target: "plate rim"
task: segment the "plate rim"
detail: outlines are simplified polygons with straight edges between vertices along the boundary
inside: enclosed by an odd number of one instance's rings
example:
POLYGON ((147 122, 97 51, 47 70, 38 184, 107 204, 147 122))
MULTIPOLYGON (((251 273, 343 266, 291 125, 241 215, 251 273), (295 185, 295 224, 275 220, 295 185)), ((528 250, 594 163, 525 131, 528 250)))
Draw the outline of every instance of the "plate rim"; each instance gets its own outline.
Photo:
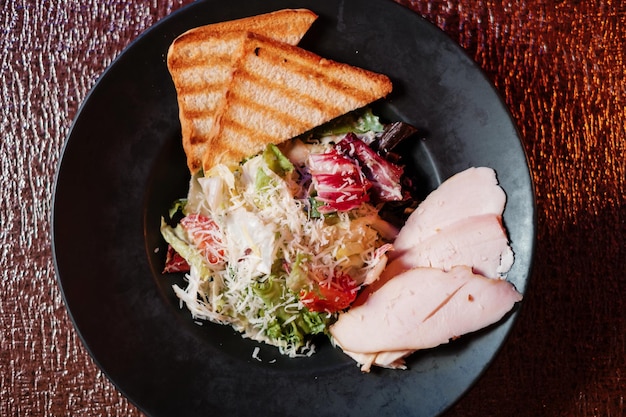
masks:
MULTIPOLYGON (((132 403, 140 409, 145 412, 138 401, 127 394, 125 389, 109 376, 108 372, 100 362, 78 326, 74 313, 67 300, 57 259, 59 249, 57 241, 57 228, 56 221, 57 195, 56 191, 61 180, 62 168, 70 142, 74 136, 75 129, 95 93, 110 75, 113 70, 130 52, 135 47, 146 39, 162 25, 167 21, 174 20, 205 3, 211 2, 199 2, 189 4, 164 17, 144 31, 132 41, 115 57, 98 78, 79 106, 63 145, 53 182, 53 193, 50 214, 50 226, 55 273, 66 310, 81 341, 98 367, 121 393, 132 403)), ((475 70, 477 70, 499 99, 500 103, 511 119, 525 159, 525 164, 530 182, 532 198, 532 216, 533 238, 530 249, 528 269, 525 274, 524 285, 521 292, 525 294, 532 277, 536 244, 536 224, 537 220, 535 187, 529 167, 528 156, 523 146, 521 137, 504 99, 489 79, 486 74, 457 43, 449 39, 466 58, 470 60, 475 70)), ((451 407, 463 397, 467 391, 472 388, 496 357, 505 344, 513 327, 519 316, 519 310, 523 308, 523 302, 516 309, 500 344, 495 350, 487 364, 466 389, 453 401, 446 406, 441 412, 451 407)), ((429 25, 445 34, 435 25, 411 10, 390 0, 386 0, 386 4, 393 4, 415 14, 416 18, 424 24, 429 25)))

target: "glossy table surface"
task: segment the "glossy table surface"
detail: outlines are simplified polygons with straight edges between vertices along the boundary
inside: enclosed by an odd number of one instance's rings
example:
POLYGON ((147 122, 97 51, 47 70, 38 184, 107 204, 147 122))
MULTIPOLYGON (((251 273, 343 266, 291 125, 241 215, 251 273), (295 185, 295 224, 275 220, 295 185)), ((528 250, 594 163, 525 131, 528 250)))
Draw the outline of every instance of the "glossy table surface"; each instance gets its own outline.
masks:
MULTIPOLYGON (((493 363, 471 390, 445 414, 452 416, 616 416, 625 415, 626 368, 626 6, 610 1, 497 1, 452 0, 444 2, 400 0, 402 4, 434 23, 467 51, 500 92, 510 110, 521 135, 536 188, 538 233, 534 272, 519 318, 508 340, 493 363)), ((0 86, 0 175, 2 186, 0 217, 0 271, 0 416, 80 415, 138 416, 142 413, 114 387, 93 362, 68 317, 57 282, 51 248, 50 214, 56 170, 68 131, 81 103, 104 70, 120 52, 149 26, 192 1, 10 1, 4 1, 0 17, 0 86)))

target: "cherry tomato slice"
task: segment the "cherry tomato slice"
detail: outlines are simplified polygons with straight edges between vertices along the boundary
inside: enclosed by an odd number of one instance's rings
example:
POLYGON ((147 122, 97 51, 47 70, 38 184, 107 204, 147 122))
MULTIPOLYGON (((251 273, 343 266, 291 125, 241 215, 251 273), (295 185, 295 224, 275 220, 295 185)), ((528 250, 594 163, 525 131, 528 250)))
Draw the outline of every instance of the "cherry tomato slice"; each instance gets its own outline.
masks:
POLYGON ((357 294, 357 287, 356 283, 349 275, 340 273, 333 278, 330 283, 322 282, 313 286, 313 288, 300 290, 300 300, 310 311, 319 312, 327 312, 332 313, 343 310, 349 307, 355 299, 357 294))

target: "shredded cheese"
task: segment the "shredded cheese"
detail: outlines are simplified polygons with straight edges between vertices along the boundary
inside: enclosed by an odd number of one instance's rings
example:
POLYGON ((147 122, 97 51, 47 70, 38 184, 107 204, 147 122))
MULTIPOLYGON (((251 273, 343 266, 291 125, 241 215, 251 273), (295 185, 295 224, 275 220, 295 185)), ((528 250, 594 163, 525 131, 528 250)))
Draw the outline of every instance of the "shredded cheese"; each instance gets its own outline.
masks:
MULTIPOLYGON (((174 285, 174 291, 195 319, 231 325, 246 337, 278 346, 282 353, 291 356, 310 356, 316 351, 310 341, 296 343, 271 336, 271 328, 276 325, 279 314, 291 316, 279 318, 283 327, 288 326, 297 320, 304 307, 298 298, 298 293, 287 288, 286 279, 299 256, 307 255, 301 266, 309 281, 322 282, 329 281, 338 272, 348 274, 359 283, 363 283, 385 258, 375 250, 384 244, 380 234, 369 225, 372 219, 379 221, 377 210, 368 204, 350 212, 341 212, 332 216, 310 217, 307 185, 300 184, 290 176, 283 178, 269 168, 260 154, 250 159, 233 171, 224 166, 218 166, 201 178, 192 178, 188 198, 188 211, 205 214, 217 224, 219 232, 211 231, 211 238, 219 242, 224 261, 216 264, 208 262, 200 268, 192 264, 185 289, 174 285), (279 287, 279 295, 272 298, 273 305, 268 305, 262 293, 267 286, 273 292, 275 284, 279 287)), ((252 356, 258 360, 259 349, 255 348, 252 356)))

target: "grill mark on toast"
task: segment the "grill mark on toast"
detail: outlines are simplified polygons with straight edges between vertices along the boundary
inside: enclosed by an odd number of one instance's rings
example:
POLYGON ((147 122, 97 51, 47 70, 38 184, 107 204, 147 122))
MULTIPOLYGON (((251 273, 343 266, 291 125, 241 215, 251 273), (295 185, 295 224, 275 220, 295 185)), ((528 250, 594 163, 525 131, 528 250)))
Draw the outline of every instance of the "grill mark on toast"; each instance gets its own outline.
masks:
POLYGON ((194 173, 202 167, 202 163, 219 123, 226 99, 227 86, 217 82, 218 78, 230 85, 235 63, 241 55, 248 30, 280 41, 295 44, 300 40, 317 17, 315 13, 305 9, 286 9, 275 12, 207 25, 192 29, 179 36, 169 47, 167 57, 167 65, 177 90, 183 147, 184 147, 190 172, 194 173), (206 93, 217 90, 217 94, 204 100, 195 100, 193 95, 206 93), (225 71, 221 75, 203 72, 202 68, 212 70, 225 71), (201 102, 205 104, 204 115, 200 107, 201 102), (195 79, 194 71, 198 73, 199 78, 195 79))
POLYGON ((232 48, 232 51, 222 52, 214 51, 210 51, 204 54, 196 54, 196 56, 192 57, 183 56, 180 52, 170 57, 167 63, 174 73, 179 73, 183 71, 197 69, 205 69, 209 63, 212 66, 230 66, 234 58, 232 54, 236 53, 236 48, 232 48))
MULTIPOLYGON (((310 63, 303 63, 293 59, 290 64, 296 67, 293 71, 294 73, 303 77, 311 76, 315 78, 328 89, 337 94, 346 94, 346 84, 324 73, 313 70, 310 63)), ((284 64, 284 58, 281 57, 277 51, 269 50, 262 46, 259 50, 257 57, 271 62, 271 64, 282 68, 284 64)), ((360 92, 356 88, 353 92, 351 89, 349 96, 353 97, 360 92)))
MULTIPOLYGON (((189 143, 194 145, 198 145, 203 143, 207 141, 206 140, 203 135, 192 135, 190 136, 189 137, 189 143)), ((199 150, 201 150, 205 148, 203 145, 202 147, 198 147, 199 150)), ((201 154, 204 152, 198 152, 201 154)))
POLYGON ((185 88, 181 88, 179 94, 185 103, 191 97, 202 95, 208 91, 212 91, 216 92, 221 91, 225 91, 229 84, 230 79, 217 83, 201 83, 189 85, 185 85, 185 88))
MULTIPOLYGON (((324 107, 324 103, 310 96, 304 95, 295 90, 286 88, 259 75, 246 72, 237 74, 238 82, 231 91, 228 99, 257 113, 262 113, 266 119, 275 121, 284 126, 291 132, 306 131, 310 124, 320 120, 329 109, 324 107)), ((338 112, 338 108, 332 110, 338 112)))
POLYGON ((310 10, 301 8, 299 9, 285 9, 259 15, 242 18, 228 21, 209 24, 191 29, 179 36, 176 41, 181 40, 188 43, 201 42, 210 36, 218 36, 222 37, 231 36, 230 33, 248 31, 278 37, 287 43, 296 44, 301 38, 318 16, 310 10))
POLYGON ((257 35, 249 34, 242 57, 238 63, 226 96, 226 111, 219 120, 220 130, 211 147, 203 157, 204 170, 218 163, 227 161, 231 163, 260 152, 269 143, 278 144, 342 114, 367 104, 390 91, 390 82, 387 77, 325 59, 296 47, 278 44, 257 35))
MULTIPOLYGON (((262 151, 267 144, 271 143, 275 140, 274 136, 265 133, 257 130, 245 124, 239 123, 238 121, 231 119, 226 120, 222 120, 222 132, 224 136, 228 136, 230 131, 231 137, 237 136, 242 137, 253 137, 257 139, 255 144, 248 147, 258 149, 255 153, 262 151)), ((238 139, 233 141, 223 141, 221 137, 216 138, 234 154, 241 155, 239 159, 248 156, 252 156, 252 154, 249 155, 244 152, 241 152, 241 148, 238 146, 240 141, 238 139)))
MULTIPOLYGON (((230 65, 233 60, 232 55, 229 55, 229 52, 217 52, 211 51, 211 52, 192 58, 178 56, 169 61, 177 64, 174 70, 178 71, 197 68, 199 67, 205 69, 207 65, 215 66, 219 66, 223 65, 226 66, 230 65)), ((232 52, 236 53, 235 48, 232 52)))
POLYGON ((186 114, 188 110, 192 112, 196 109, 202 111, 202 109, 208 110, 212 110, 216 103, 223 101, 225 93, 229 84, 228 80, 219 84, 210 84, 194 86, 190 88, 181 89, 178 94, 179 96, 179 103, 186 114), (210 103, 214 105, 210 107, 206 107, 210 103))
POLYGON ((389 79, 385 76, 325 59, 295 46, 317 16, 306 10, 308 16, 292 12, 275 12, 271 18, 265 15, 214 24, 190 30, 174 41, 168 52, 167 63, 179 96, 179 109, 184 147, 187 154, 189 169, 193 173, 203 166, 205 170, 217 163, 233 163, 261 151, 269 143, 280 143, 328 120, 367 104, 391 91, 389 79), (275 77, 276 72, 248 65, 259 65, 267 67, 275 67, 283 71, 282 79, 275 77), (250 58, 259 60, 255 63, 246 63, 250 58), (281 53, 287 57, 288 63, 284 63, 281 53), (256 48, 258 57, 253 53, 256 48))
POLYGON ((333 90, 337 93, 351 97, 359 101, 369 101, 373 95, 377 95, 375 90, 387 87, 390 92, 391 84, 386 76, 368 71, 357 67, 348 67, 344 65, 318 56, 310 52, 291 45, 273 43, 257 38, 254 48, 257 52, 252 58, 263 59, 270 62, 277 67, 283 67, 287 64, 285 60, 285 52, 289 57, 289 65, 295 67, 293 71, 304 76, 313 76, 319 79, 325 87, 333 90))
POLYGON ((195 110, 188 110, 184 112, 184 116, 191 120, 192 122, 196 122, 204 120, 210 119, 214 120, 216 118, 213 114, 207 115, 207 111, 216 111, 219 106, 213 106, 212 108, 204 110, 203 109, 195 110))
MULTIPOLYGON (((333 112, 341 112, 340 108, 328 103, 328 101, 318 99, 317 97, 304 93, 296 88, 275 78, 271 78, 266 74, 260 74, 252 71, 244 67, 241 72, 237 72, 237 76, 250 83, 260 86, 260 89, 264 89, 281 95, 285 98, 297 101, 299 105, 314 108, 320 111, 327 109, 333 112)), ((280 108, 275 111, 283 111, 280 108)))
MULTIPOLYGON (((296 125, 298 130, 306 127, 307 123, 279 109, 270 107, 266 104, 257 102, 245 94, 240 94, 232 91, 229 97, 236 101, 238 106, 247 108, 253 112, 259 114, 266 118, 271 118, 272 122, 277 122, 290 129, 296 125)), ((227 114, 222 118, 221 122, 222 124, 232 122, 242 126, 233 116, 232 111, 227 111, 227 114)))

